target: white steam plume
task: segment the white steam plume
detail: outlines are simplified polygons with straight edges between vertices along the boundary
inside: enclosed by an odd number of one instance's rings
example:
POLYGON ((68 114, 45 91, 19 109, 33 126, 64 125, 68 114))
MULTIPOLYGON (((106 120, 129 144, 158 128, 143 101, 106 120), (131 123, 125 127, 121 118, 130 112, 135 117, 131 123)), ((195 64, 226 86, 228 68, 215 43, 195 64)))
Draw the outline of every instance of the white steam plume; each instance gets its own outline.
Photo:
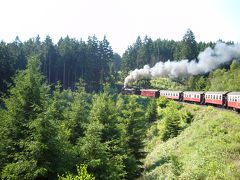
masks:
POLYGON ((193 60, 189 62, 187 59, 179 61, 172 61, 168 60, 167 62, 160 62, 156 63, 154 67, 150 68, 149 65, 145 65, 142 69, 136 69, 129 74, 125 79, 124 84, 124 88, 130 83, 138 80, 145 79, 153 79, 159 77, 171 77, 169 78, 185 77, 191 75, 195 75, 202 74, 210 72, 218 67, 223 64, 228 63, 234 58, 240 58, 240 44, 232 45, 228 45, 218 41, 213 49, 209 47, 204 50, 204 51, 199 53, 198 58, 199 61, 193 60))

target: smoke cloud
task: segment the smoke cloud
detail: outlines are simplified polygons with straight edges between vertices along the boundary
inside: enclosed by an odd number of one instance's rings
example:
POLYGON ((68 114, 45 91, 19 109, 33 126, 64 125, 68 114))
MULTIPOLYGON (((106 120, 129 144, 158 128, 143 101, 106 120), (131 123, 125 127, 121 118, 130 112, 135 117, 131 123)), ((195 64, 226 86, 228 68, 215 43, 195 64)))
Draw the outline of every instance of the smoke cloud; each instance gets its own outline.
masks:
POLYGON ((152 79, 160 77, 179 78, 186 77, 190 75, 195 75, 204 74, 210 72, 218 67, 223 64, 228 63, 234 58, 240 58, 240 44, 232 45, 228 45, 218 41, 213 49, 209 47, 204 50, 204 51, 199 53, 198 58, 198 62, 195 60, 189 61, 186 59, 179 61, 172 61, 168 60, 167 62, 159 62, 154 65, 151 69, 149 65, 145 65, 142 69, 136 69, 130 73, 125 79, 124 84, 124 88, 130 83, 138 80, 145 79, 152 79))

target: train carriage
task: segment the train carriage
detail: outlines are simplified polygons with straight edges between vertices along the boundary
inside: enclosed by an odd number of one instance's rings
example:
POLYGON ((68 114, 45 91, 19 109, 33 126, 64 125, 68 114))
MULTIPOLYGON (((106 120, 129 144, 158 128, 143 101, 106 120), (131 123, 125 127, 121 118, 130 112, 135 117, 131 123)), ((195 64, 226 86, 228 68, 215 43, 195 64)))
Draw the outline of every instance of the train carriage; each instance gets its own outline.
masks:
POLYGON ((227 99, 228 107, 234 108, 240 110, 240 92, 231 92, 229 93, 228 93, 227 97, 228 97, 227 99))
POLYGON ((185 101, 192 102, 203 103, 204 101, 204 97, 203 99, 204 95, 204 92, 202 91, 184 91, 183 94, 183 100, 185 101))
POLYGON ((227 104, 224 102, 226 102, 227 94, 229 92, 205 92, 205 104, 211 104, 223 106, 227 104))
POLYGON ((165 90, 161 90, 160 92, 160 96, 163 96, 167 98, 167 99, 180 100, 182 99, 182 91, 175 91, 165 90))
POLYGON ((144 96, 149 97, 154 97, 158 98, 159 96, 163 96, 169 99, 188 102, 194 102, 202 104, 211 105, 215 105, 227 108, 227 107, 232 108, 237 111, 240 112, 240 92, 229 92, 225 91, 219 92, 207 91, 209 92, 199 91, 177 91, 165 90, 149 89, 129 88, 123 88, 122 91, 123 94, 132 94, 144 96))
POLYGON ((140 93, 141 96, 154 97, 158 98, 159 96, 159 91, 155 89, 142 89, 141 88, 140 93))

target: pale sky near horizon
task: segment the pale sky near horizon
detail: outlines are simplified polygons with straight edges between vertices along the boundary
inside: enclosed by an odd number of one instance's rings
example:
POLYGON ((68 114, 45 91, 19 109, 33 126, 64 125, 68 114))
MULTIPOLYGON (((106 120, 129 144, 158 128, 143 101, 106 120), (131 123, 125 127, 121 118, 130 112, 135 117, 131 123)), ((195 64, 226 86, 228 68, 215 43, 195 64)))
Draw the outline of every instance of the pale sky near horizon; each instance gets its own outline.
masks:
POLYGON ((0 0, 0 41, 13 42, 16 36, 19 36, 20 40, 23 41, 39 35, 43 41, 48 34, 55 44, 62 37, 69 35, 72 38, 87 40, 87 37, 95 35, 101 41, 106 34, 107 39, 115 52, 117 52, 121 55, 127 48, 127 47, 135 42, 137 36, 141 36, 142 40, 146 34, 154 40, 158 38, 165 39, 181 40, 188 28, 192 29, 197 41, 216 41, 220 39, 228 41, 240 42, 240 0, 0 0))

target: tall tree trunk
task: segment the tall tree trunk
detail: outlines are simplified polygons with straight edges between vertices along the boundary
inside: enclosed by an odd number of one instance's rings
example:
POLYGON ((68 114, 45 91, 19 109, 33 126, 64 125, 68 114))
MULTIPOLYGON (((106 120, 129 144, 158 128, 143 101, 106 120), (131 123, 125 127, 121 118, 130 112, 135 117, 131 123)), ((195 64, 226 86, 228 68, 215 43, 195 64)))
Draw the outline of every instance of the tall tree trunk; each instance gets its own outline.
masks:
POLYGON ((49 77, 48 80, 50 85, 51 81, 51 54, 49 58, 49 62, 48 71, 49 77))
POLYGON ((66 64, 64 59, 64 65, 63 78, 63 88, 65 88, 65 82, 66 84, 65 79, 65 73, 66 75, 65 70, 65 68, 66 64))

